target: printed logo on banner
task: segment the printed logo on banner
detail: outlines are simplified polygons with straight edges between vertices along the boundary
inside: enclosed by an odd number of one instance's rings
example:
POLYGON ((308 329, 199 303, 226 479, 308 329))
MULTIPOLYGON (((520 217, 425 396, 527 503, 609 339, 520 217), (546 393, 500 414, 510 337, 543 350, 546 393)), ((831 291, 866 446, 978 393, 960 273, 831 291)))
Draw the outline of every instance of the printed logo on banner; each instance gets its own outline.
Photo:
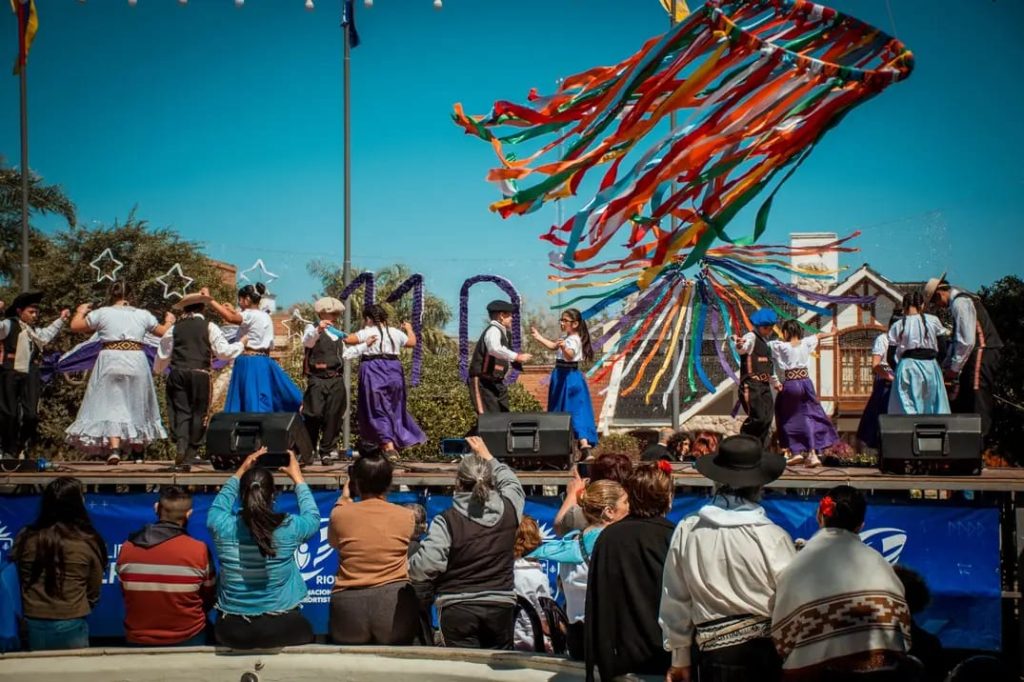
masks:
MULTIPOLYGON (((558 562, 546 560, 539 560, 548 578, 553 600, 560 600, 560 596, 559 566, 558 562)), ((537 523, 541 536, 542 543, 552 541, 558 539, 552 527, 545 523, 537 523)))
POLYGON ((328 536, 329 518, 321 518, 320 533, 301 545, 296 549, 294 557, 303 578, 307 585, 308 594, 303 603, 328 603, 335 576, 331 575, 321 575, 324 570, 323 562, 327 560, 333 551, 327 540, 328 536))
POLYGON ((13 545, 14 535, 12 531, 10 531, 6 525, 0 525, 0 561, 5 560, 13 545))
POLYGON ((877 551, 891 564, 897 564, 908 539, 906 530, 895 528, 877 528, 861 532, 860 537, 863 542, 877 551))

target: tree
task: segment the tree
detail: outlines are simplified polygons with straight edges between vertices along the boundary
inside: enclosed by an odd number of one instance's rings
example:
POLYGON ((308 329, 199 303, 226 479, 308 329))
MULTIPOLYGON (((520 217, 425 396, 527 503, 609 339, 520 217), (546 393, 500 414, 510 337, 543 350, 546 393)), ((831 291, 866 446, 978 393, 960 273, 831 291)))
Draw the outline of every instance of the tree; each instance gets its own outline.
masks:
POLYGON ((1024 404, 1024 320, 1020 312, 1024 307, 1024 281, 1015 276, 1006 276, 987 287, 982 287, 979 294, 1003 342, 999 369, 993 394, 998 397, 993 414, 992 439, 998 450, 1012 462, 1024 465, 1024 412, 1021 408, 1024 404))
MULTIPOLYGON (((18 280, 21 263, 21 219, 22 177, 21 172, 4 166, 4 160, 0 157, 0 280, 8 282, 18 280)), ((30 173, 29 186, 29 207, 32 212, 61 215, 71 228, 77 223, 75 206, 58 185, 45 185, 38 176, 30 173)), ((47 238, 38 231, 30 228, 30 260, 35 263, 47 246, 47 238)))

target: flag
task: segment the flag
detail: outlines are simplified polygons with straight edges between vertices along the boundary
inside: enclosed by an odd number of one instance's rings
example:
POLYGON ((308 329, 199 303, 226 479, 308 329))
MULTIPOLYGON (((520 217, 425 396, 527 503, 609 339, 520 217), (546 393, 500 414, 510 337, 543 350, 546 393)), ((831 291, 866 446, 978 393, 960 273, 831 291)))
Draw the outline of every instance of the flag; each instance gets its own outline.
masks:
POLYGON ((19 75, 27 60, 28 53, 38 28, 38 20, 34 0, 10 0, 12 8, 17 17, 18 27, 18 53, 14 65, 13 74, 19 75))
POLYGON ((360 42, 355 23, 355 18, 353 0, 344 0, 343 13, 341 25, 348 34, 350 47, 354 48, 358 46, 360 42))
POLYGON ((678 23, 683 21, 689 16, 690 12, 685 0, 660 0, 661 4, 667 13, 672 14, 673 10, 673 4, 675 4, 675 15, 673 18, 674 22, 678 23))

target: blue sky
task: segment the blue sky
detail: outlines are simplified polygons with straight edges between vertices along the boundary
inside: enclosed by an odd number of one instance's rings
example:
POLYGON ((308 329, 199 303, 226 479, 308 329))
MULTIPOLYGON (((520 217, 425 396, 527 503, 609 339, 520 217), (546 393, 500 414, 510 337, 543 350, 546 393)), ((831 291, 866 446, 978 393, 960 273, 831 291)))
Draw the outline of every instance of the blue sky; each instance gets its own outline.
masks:
MULTIPOLYGON (((340 0, 317 0, 315 12, 303 11, 303 0, 249 0, 239 9, 229 0, 140 0, 134 9, 124 0, 55 0, 39 3, 41 27, 30 57, 31 166, 49 181, 61 184, 76 203, 82 223, 111 223, 137 205, 139 216, 205 244, 208 255, 246 267, 260 257, 281 278, 273 287, 284 304, 319 293, 305 266, 314 257, 341 262, 342 158, 340 0)), ((522 101, 531 87, 549 91, 558 77, 620 60, 665 28, 668 20, 656 0, 448 0, 439 12, 426 0, 377 0, 370 10, 356 2, 362 45, 353 52, 353 261, 369 269, 400 261, 425 274, 430 288, 454 304, 462 280, 478 273, 508 276, 533 303, 545 302, 548 245, 536 237, 554 221, 554 209, 504 221, 486 210, 497 194, 482 178, 495 161, 491 147, 465 135, 450 122, 451 104, 460 100, 471 113, 485 113, 495 98, 522 101)), ((861 252, 845 259, 850 266, 866 261, 894 280, 921 279, 946 268, 959 283, 972 288, 1006 274, 1024 274, 1024 173, 1022 169, 1024 101, 1018 66, 1024 62, 1024 3, 1012 1, 891 0, 892 19, 885 0, 836 0, 832 5, 899 35, 918 57, 914 75, 858 108, 830 133, 776 198, 766 242, 785 241, 791 231, 862 229, 861 252)), ((0 154, 18 163, 18 79, 7 77, 0 89, 0 154)), ((15 26, 10 14, 3 22, 3 60, 15 53, 15 26)), ((748 233, 750 216, 744 213, 732 231, 748 233)))

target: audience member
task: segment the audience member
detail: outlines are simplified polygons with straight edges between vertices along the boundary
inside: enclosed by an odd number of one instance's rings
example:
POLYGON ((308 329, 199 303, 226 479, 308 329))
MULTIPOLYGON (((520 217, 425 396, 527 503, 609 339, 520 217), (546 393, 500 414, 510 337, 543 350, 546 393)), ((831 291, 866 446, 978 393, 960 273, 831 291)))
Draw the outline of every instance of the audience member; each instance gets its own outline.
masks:
POLYGON ((779 477, 785 469, 785 457, 763 451, 761 440, 748 434, 723 439, 717 454, 697 458, 697 471, 718 484, 714 497, 694 515, 683 519, 675 529, 665 568, 659 618, 666 648, 671 651, 672 659, 667 680, 688 681, 770 682, 779 678, 780 662, 770 637, 771 615, 770 605, 780 571, 791 561, 796 551, 789 535, 769 519, 759 503, 763 486, 779 477), (690 658, 695 647, 696 661, 690 658))
POLYGON ((858 534, 864 524, 866 505, 865 497, 851 486, 841 485, 830 490, 820 501, 817 520, 821 527, 779 577, 772 619, 772 635, 782 659, 785 678, 825 680, 832 674, 849 671, 864 672, 895 666, 904 659, 910 643, 910 616, 903 587, 892 568, 878 552, 863 543, 858 534))
POLYGON ((514 472, 505 464, 495 460, 480 437, 468 437, 468 442, 473 454, 464 457, 459 464, 452 507, 435 517, 419 551, 410 559, 409 573, 414 582, 434 581, 443 645, 452 647, 509 649, 513 647, 514 614, 516 602, 513 571, 515 539, 525 503, 525 493, 514 472))
POLYGON ((916 616, 924 611, 931 601, 930 591, 923 577, 915 571, 900 565, 892 567, 904 588, 905 597, 911 616, 911 645, 909 654, 921 662, 924 669, 923 682, 943 682, 949 667, 945 664, 945 654, 942 643, 938 637, 919 626, 916 616))
POLYGON ((640 456, 640 460, 644 462, 673 461, 677 459, 668 446, 670 441, 676 433, 672 428, 664 428, 659 430, 657 441, 648 445, 643 451, 640 456))
MULTIPOLYGON (((550 584, 546 572, 538 560, 527 556, 539 547, 542 541, 541 533, 536 520, 529 516, 524 516, 517 531, 514 550, 515 561, 514 568, 514 581, 516 594, 526 598, 533 607, 538 616, 542 617, 543 611, 539 601, 540 597, 551 598, 550 584)), ((534 634, 530 619, 526 613, 519 613, 514 628, 514 646, 518 651, 534 651, 534 634)))
POLYGON ((624 484, 629 504, 629 516, 605 529, 595 543, 588 580, 585 616, 585 665, 588 682, 594 680, 594 667, 598 669, 601 680, 610 680, 622 674, 664 674, 671 660, 663 648, 658 613, 664 565, 674 525, 665 518, 672 505, 673 487, 668 462, 639 464, 624 484))
POLYGON ((410 558, 415 555, 421 545, 422 540, 428 530, 426 509, 423 505, 416 503, 403 504, 404 507, 412 512, 414 517, 414 527, 410 539, 408 550, 408 555, 410 558))
POLYGON ((228 479, 212 503, 206 524, 213 536, 220 565, 216 607, 219 612, 215 628, 216 641, 225 646, 241 649, 262 649, 309 643, 313 638, 312 626, 300 612, 300 604, 307 594, 307 588, 293 555, 297 548, 319 532, 320 515, 309 487, 305 482, 294 453, 289 453, 289 465, 281 470, 294 482, 299 511, 298 515, 274 511, 275 488, 272 472, 257 465, 265 448, 250 454, 232 477, 228 479), (233 506, 241 496, 241 510, 236 513, 233 506))
MULTIPOLYGON (((417 600, 420 624, 420 628, 417 638, 417 643, 426 646, 434 646, 434 636, 433 619, 434 587, 432 582, 426 582, 410 581, 417 600)), ((415 503, 403 505, 414 513, 415 525, 407 554, 410 559, 417 553, 428 530, 426 509, 423 505, 415 503)))
POLYGON ((695 459, 706 455, 715 454, 719 448, 719 438, 717 434, 707 432, 703 432, 696 435, 693 442, 691 453, 695 459))
POLYGON ((597 539, 606 526, 627 517, 629 510, 629 502, 627 494, 619 483, 606 479, 589 484, 580 494, 579 505, 589 525, 584 531, 572 531, 563 538, 546 543, 530 555, 535 558, 557 561, 559 565, 559 578, 569 624, 566 638, 569 658, 580 661, 584 660, 584 627, 587 585, 591 559, 597 539))
POLYGON ((71 477, 53 479, 43 491, 39 512, 35 520, 16 536, 10 555, 11 560, 18 564, 24 619, 27 632, 29 650, 75 649, 89 647, 89 629, 86 618, 98 601, 108 559, 105 542, 93 526, 86 509, 82 486, 79 480, 71 477))
POLYGON ((610 480, 623 484, 633 471, 633 464, 628 455, 617 453, 605 453, 585 463, 589 468, 589 477, 580 477, 578 466, 573 468, 571 477, 566 489, 565 499, 555 518, 554 525, 556 534, 561 537, 573 530, 583 530, 589 525, 577 502, 579 496, 588 483, 604 480, 610 480))
POLYGON ((688 431, 677 431, 668 441, 667 446, 670 452, 676 461, 685 461, 693 458, 692 453, 693 436, 688 431))
POLYGON ((392 483, 393 466, 379 451, 365 452, 350 466, 350 477, 360 501, 354 502, 350 496, 349 481, 345 483, 341 496, 331 513, 328 538, 330 545, 339 551, 339 567, 331 598, 330 615, 330 633, 333 641, 340 644, 408 645, 412 643, 419 629, 419 621, 416 597, 408 577, 408 547, 415 528, 415 516, 410 510, 385 500, 392 483))
POLYGON ((188 536, 186 526, 192 512, 192 495, 185 489, 173 485, 162 487, 155 508, 157 523, 147 525, 129 537, 120 550, 116 567, 125 602, 125 638, 131 644, 162 646, 180 645, 197 646, 206 645, 208 623, 207 616, 215 597, 215 573, 209 550, 204 543, 188 536))

